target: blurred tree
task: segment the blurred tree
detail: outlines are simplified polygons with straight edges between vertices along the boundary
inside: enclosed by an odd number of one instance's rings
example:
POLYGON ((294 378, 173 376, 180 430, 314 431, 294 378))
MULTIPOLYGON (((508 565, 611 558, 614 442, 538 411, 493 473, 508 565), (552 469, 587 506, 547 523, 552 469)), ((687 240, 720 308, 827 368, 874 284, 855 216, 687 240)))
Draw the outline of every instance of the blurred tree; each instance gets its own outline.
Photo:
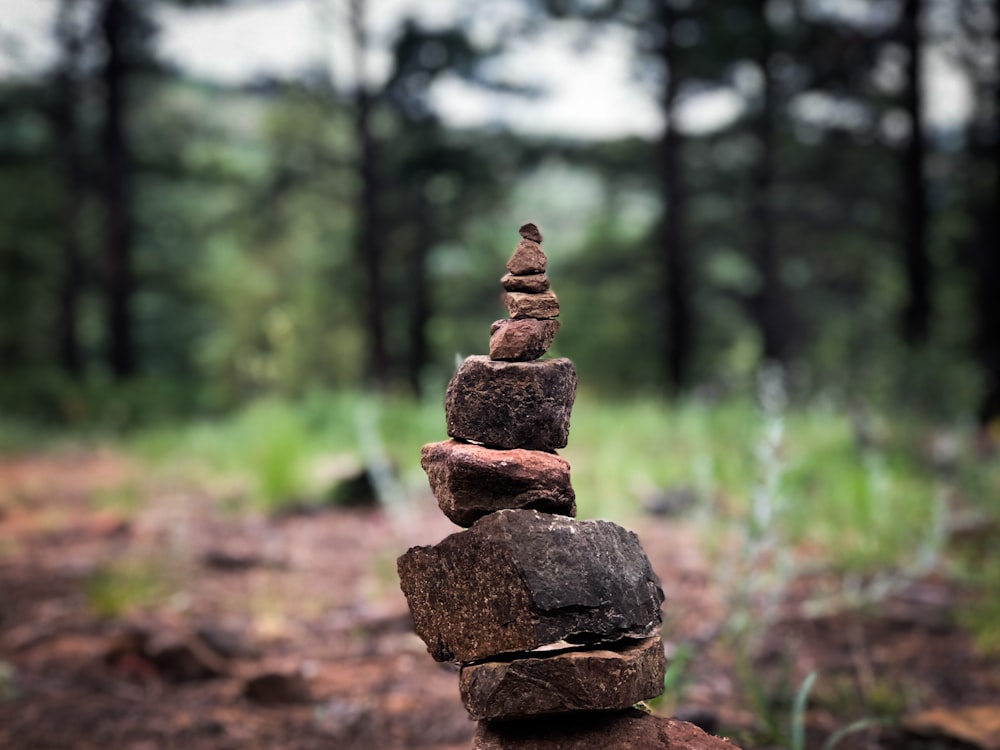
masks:
POLYGON ((924 79, 922 73, 922 0, 904 0, 900 20, 899 36, 906 53, 905 78, 902 103, 909 121, 909 131, 906 144, 901 154, 902 203, 901 210, 903 264, 907 295, 902 314, 902 328, 904 339, 912 345, 924 344, 928 338, 932 311, 931 284, 932 275, 927 244, 928 207, 924 168, 926 141, 923 108, 924 79))

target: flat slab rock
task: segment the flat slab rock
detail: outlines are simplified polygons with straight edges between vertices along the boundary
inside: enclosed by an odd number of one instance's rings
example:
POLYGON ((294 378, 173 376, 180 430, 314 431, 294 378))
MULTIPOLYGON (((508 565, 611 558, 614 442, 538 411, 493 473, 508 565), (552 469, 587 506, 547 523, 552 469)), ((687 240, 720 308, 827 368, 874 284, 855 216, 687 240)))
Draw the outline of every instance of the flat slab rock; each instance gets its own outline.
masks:
POLYGON ((656 632, 661 622, 662 589, 635 534, 607 520, 581 521, 531 510, 502 510, 479 519, 470 529, 450 535, 433 547, 413 547, 396 561, 401 587, 408 601, 416 632, 436 660, 466 663, 547 647, 615 642, 624 638, 647 638, 656 632))
POLYGON ((550 290, 539 293, 507 292, 503 298, 511 318, 516 319, 532 318, 539 319, 551 319, 559 316, 560 310, 558 299, 554 292, 550 290))
POLYGON ((549 451, 565 447, 568 441, 570 417, 577 384, 577 374, 571 361, 566 358, 520 362, 495 361, 484 355, 474 355, 465 359, 449 383, 445 399, 445 413, 447 433, 450 437, 500 448, 520 448, 549 451))
POLYGON ((451 440, 424 445, 421 454, 421 464, 427 474, 431 489, 443 513, 456 525, 468 527, 481 517, 503 509, 528 508, 550 513, 572 516, 576 515, 575 494, 570 482, 570 465, 554 453, 521 449, 502 450, 451 440))
POLYGON ((634 709, 619 712, 603 712, 582 715, 573 714, 516 722, 480 722, 472 744, 472 750, 611 750, 738 750, 737 746, 724 739, 706 733, 691 723, 651 715, 634 709))
POLYGON ((620 710, 658 695, 663 691, 666 662, 661 639, 657 636, 639 641, 630 640, 620 649, 603 648, 518 658, 502 662, 488 661, 462 667, 460 677, 461 696, 467 710, 474 719, 505 720, 581 711, 620 710))

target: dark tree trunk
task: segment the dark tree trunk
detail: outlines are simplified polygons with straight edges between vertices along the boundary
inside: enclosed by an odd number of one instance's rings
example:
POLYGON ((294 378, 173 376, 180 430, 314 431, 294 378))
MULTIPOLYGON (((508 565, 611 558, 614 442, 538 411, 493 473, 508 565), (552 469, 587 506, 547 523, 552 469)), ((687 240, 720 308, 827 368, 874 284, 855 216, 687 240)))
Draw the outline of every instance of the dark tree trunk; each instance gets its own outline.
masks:
POLYGON ((433 235, 433 223, 432 208, 422 189, 417 189, 417 211, 416 215, 417 229, 407 280, 412 293, 411 307, 409 317, 409 355, 407 367, 407 380, 413 393, 420 396, 422 374, 428 363, 427 327, 431 310, 427 263, 433 235))
POLYGON ((773 35, 766 14, 766 0, 758 0, 759 10, 760 35, 758 64, 762 75, 762 87, 760 109, 754 127, 760 150, 753 176, 753 193, 751 200, 752 254, 760 279, 760 287, 753 299, 751 305, 762 343, 762 355, 765 362, 786 363, 789 355, 789 322, 783 286, 780 279, 776 238, 776 222, 774 208, 775 160, 775 132, 777 125, 778 104, 773 79, 769 67, 773 52, 773 35))
MULTIPOLYGON (((1000 58, 998 58, 993 91, 993 116, 990 151, 983 156, 991 160, 992 185, 978 201, 980 234, 977 250, 977 292, 979 356, 983 375, 983 391, 978 411, 979 422, 986 429, 1000 420, 1000 208, 997 204, 1000 193, 1000 58)), ((994 3, 994 44, 1000 50, 1000 1, 994 3)))
POLYGON ((100 21, 106 53, 102 74, 105 95, 103 133, 104 179, 103 186, 106 228, 106 327, 108 339, 108 365, 116 379, 125 379, 135 374, 136 366, 131 311, 131 304, 134 288, 131 252, 132 248, 130 182, 131 159, 125 127, 126 110, 125 89, 128 66, 125 51, 125 36, 128 25, 127 0, 104 0, 100 21))
POLYGON ((693 346, 692 286, 689 256, 686 238, 686 198, 682 161, 683 137, 677 126, 677 108, 680 85, 680 64, 677 45, 673 41, 677 12, 668 2, 662 2, 659 12, 659 22, 664 40, 661 55, 666 72, 662 103, 665 127, 659 148, 659 169, 663 201, 663 214, 660 222, 658 240, 665 298, 663 330, 667 333, 664 348, 669 384, 675 393, 682 391, 689 383, 691 353, 693 346))
POLYGON ((83 369, 77 324, 80 292, 82 284, 82 266, 79 236, 79 219, 81 199, 81 161, 79 141, 79 124, 76 110, 79 88, 80 37, 73 24, 73 16, 78 0, 61 0, 59 11, 57 33, 61 50, 61 60, 56 76, 55 129, 56 129, 58 169, 62 190, 62 276, 59 287, 57 322, 57 336, 60 363, 63 370, 72 377, 77 378, 83 369))
POLYGON ((367 47, 367 34, 365 28, 365 0, 351 0, 350 6, 355 62, 356 85, 355 94, 355 134, 359 152, 358 171, 360 186, 357 209, 357 221, 358 225, 356 251, 364 276, 364 304, 367 347, 366 375, 369 382, 381 389, 387 388, 389 380, 389 362, 385 336, 385 299, 383 277, 383 254, 378 185, 378 149, 371 123, 373 98, 366 82, 364 60, 367 47))
POLYGON ((922 112, 922 78, 920 62, 921 43, 920 34, 921 0, 905 0, 901 21, 901 37, 908 54, 903 103, 911 124, 909 140, 902 154, 901 172, 903 199, 902 203, 903 259, 907 296, 902 313, 902 330, 904 338, 910 345, 920 345, 928 339, 932 307, 930 284, 930 266, 927 247, 927 202, 923 166, 926 145, 922 112))

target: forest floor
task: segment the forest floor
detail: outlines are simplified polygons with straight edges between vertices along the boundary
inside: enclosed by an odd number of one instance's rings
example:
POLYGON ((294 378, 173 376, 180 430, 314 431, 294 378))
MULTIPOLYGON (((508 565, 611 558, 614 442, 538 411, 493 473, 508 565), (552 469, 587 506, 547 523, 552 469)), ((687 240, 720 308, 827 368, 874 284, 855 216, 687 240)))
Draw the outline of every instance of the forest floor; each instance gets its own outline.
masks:
MULTIPOLYGON (((415 634, 395 574, 395 557, 412 545, 433 544, 456 529, 438 511, 430 494, 406 510, 346 509, 270 518, 225 512, 208 492, 156 477, 114 451, 0 457, 0 748, 99 750, 305 748, 465 750, 475 729, 460 703, 455 669, 434 663, 415 634)), ((993 717, 1000 716, 1000 663, 980 655, 956 616, 968 592, 941 576, 928 576, 896 588, 871 609, 806 614, 800 605, 822 581, 800 578, 786 590, 779 616, 754 645, 749 677, 723 634, 728 621, 723 592, 702 550, 701 536, 684 521, 648 517, 635 526, 666 593, 664 640, 677 659, 690 658, 656 712, 701 716, 747 744, 770 720, 787 726, 795 693, 809 672, 819 675, 805 714, 807 745, 817 747, 834 731, 857 719, 909 716, 927 710, 992 705, 993 717)), ((853 734, 841 747, 866 747, 892 735, 883 728, 853 734)))

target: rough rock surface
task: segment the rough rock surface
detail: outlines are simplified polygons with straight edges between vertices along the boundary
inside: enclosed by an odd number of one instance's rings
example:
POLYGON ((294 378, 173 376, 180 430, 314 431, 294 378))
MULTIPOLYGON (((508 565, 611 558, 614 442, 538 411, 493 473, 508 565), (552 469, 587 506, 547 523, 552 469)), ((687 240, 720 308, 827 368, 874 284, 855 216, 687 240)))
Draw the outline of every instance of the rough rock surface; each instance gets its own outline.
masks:
POLYGON ((564 358, 527 362, 492 361, 486 355, 475 355, 467 358, 459 367, 448 386, 445 401, 446 432, 451 437, 499 448, 521 448, 550 451, 567 446, 570 418, 577 382, 576 372, 571 360, 564 358))
POLYGON ((538 227, 533 223, 529 222, 522 225, 518 230, 521 237, 537 243, 542 243, 542 235, 538 227))
POLYGON ((618 712, 603 712, 583 715, 575 714, 512 722, 480 722, 471 750, 668 750, 738 750, 730 741, 707 734, 691 723, 650 715, 634 709, 618 712))
POLYGON ((474 719, 518 719, 570 712, 625 709, 640 701, 659 695, 663 690, 666 661, 661 640, 658 636, 639 641, 628 640, 622 649, 604 648, 525 657, 499 662, 482 662, 465 666, 461 670, 460 687, 463 703, 474 719))
POLYGON ((539 358, 548 350, 559 328, 559 322, 555 320, 538 320, 531 317, 519 320, 503 320, 495 322, 492 327, 489 346, 491 359, 509 361, 531 361, 539 358))
POLYGON ((481 517, 502 509, 529 508, 549 513, 576 516, 575 495, 570 482, 570 466, 565 460, 552 453, 520 449, 498 450, 452 440, 424 445, 421 455, 421 464, 427 475, 433 493, 442 511, 452 522, 464 527, 470 526, 481 517))
POLYGON ((610 643, 629 637, 642 639, 655 633, 660 624, 663 593, 635 534, 613 523, 600 520, 584 521, 528 510, 502 510, 479 519, 471 528, 448 536, 434 547, 413 547, 396 561, 401 587, 407 599, 416 631, 436 660, 466 663, 553 645, 610 643))
POLYGON ((514 275, 540 274, 545 272, 547 264, 547 259, 539 244, 529 239, 522 238, 506 265, 507 270, 514 275))
POLYGON ((539 293, 550 290, 550 282, 547 275, 543 274, 533 274, 516 276, 507 272, 500 280, 502 287, 509 292, 516 292, 539 293))
POLYGON ((558 317, 560 310, 558 300, 554 292, 550 291, 534 294, 518 292, 509 292, 505 294, 505 303, 511 318, 519 319, 524 318, 532 318, 545 319, 558 317))

